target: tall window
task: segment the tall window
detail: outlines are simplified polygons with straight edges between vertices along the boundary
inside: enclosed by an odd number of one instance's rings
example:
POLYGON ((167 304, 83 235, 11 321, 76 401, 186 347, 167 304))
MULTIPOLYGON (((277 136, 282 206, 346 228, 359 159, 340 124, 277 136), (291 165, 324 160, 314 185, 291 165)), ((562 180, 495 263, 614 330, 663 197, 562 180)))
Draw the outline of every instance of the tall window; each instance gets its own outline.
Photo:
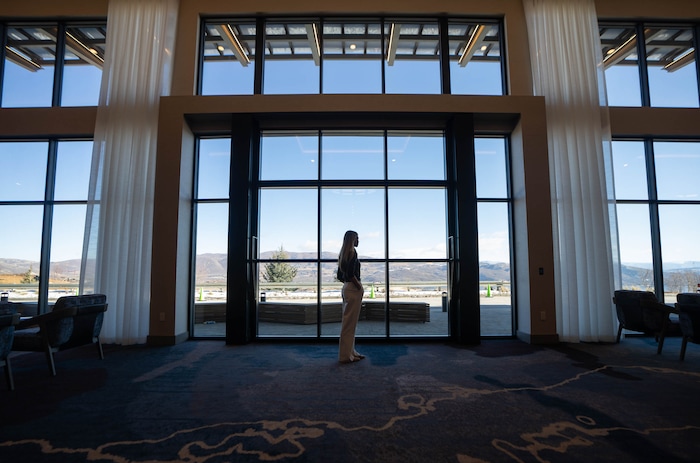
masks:
POLYGON ((503 137, 477 137, 475 144, 477 208, 481 314, 481 336, 511 336, 513 331, 512 293, 511 276, 511 233, 510 229, 511 203, 510 182, 508 172, 507 139, 503 137))
POLYGON ((649 290, 664 294, 666 302, 674 303, 678 292, 695 291, 700 281, 700 245, 695 236, 700 224, 700 190, 696 180, 700 174, 700 142, 688 141, 646 140, 619 140, 613 142, 613 159, 623 283, 623 288, 649 290))
POLYGON ((198 144, 196 184, 194 206, 194 256, 194 324, 193 335, 198 337, 223 336, 223 330, 215 325, 225 322, 226 293, 227 281, 229 200, 229 187, 231 152, 231 139, 227 137, 201 138, 198 144))
POLYGON ((435 94, 439 93, 502 95, 505 87, 501 53, 501 23, 496 19, 472 21, 455 18, 446 19, 430 18, 309 18, 304 19, 260 18, 254 19, 204 20, 201 55, 200 95, 247 94, 261 93, 266 94, 435 94), (443 75, 442 69, 449 69, 449 75, 443 75), (256 53, 257 44, 265 49, 256 53))
POLYGON ((691 107, 696 108, 700 105, 698 90, 698 65, 695 56, 695 45, 698 39, 695 35, 696 28, 688 25, 664 25, 648 23, 619 24, 600 22, 600 34, 603 54, 608 103, 613 106, 691 107))
POLYGON ((2 60, 0 85, 2 89, 2 107, 94 106, 98 104, 106 34, 106 23, 102 22, 92 24, 55 22, 48 23, 9 23, 0 28, 5 31, 4 38, 5 46, 0 52, 2 60))
POLYGON ((35 141, 0 142, 0 168, 4 174, 4 180, 0 185, 0 212, 8 225, 0 229, 0 289, 9 293, 10 301, 39 303, 43 306, 65 294, 77 294, 82 261, 82 253, 92 149, 92 141, 45 140, 35 141))

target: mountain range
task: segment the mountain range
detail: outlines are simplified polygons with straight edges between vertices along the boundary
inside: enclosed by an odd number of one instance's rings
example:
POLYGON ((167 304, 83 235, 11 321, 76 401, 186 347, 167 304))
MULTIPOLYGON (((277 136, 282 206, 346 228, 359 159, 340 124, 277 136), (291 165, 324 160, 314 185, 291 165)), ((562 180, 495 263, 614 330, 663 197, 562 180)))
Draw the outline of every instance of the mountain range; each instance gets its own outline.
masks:
MULTIPOLYGON (((390 265, 391 278, 398 281, 445 281, 447 272, 445 262, 395 262, 390 265)), ((226 282, 227 254, 202 254, 197 256, 196 266, 197 284, 214 284, 226 282)), ((39 262, 19 259, 0 259, 0 282, 13 283, 11 277, 18 277, 29 272, 34 275, 38 274, 39 262)), ((52 263, 52 282, 77 282, 80 274, 80 258, 52 263)), ((630 287, 652 279, 651 265, 642 263, 621 266, 623 286, 630 287)), ((510 281, 510 264, 501 262, 479 262, 479 277, 481 281, 510 281)), ((296 262, 297 273, 295 281, 301 283, 316 283, 316 267, 315 262, 296 262)), ((363 281, 385 281, 383 265, 364 262, 362 268, 363 281)), ((700 274, 700 262, 695 261, 680 263, 666 263, 667 274, 682 271, 700 274)), ((335 268, 333 263, 338 255, 334 253, 323 253, 321 258, 330 262, 322 266, 324 274, 333 275, 335 268)), ((315 253, 305 253, 287 252, 290 260, 309 260, 313 261, 316 257, 315 253)), ((261 253, 260 260, 273 260, 273 251, 261 253)), ((360 255, 360 261, 369 261, 368 257, 360 255)), ((265 263, 261 263, 261 273, 265 263)))

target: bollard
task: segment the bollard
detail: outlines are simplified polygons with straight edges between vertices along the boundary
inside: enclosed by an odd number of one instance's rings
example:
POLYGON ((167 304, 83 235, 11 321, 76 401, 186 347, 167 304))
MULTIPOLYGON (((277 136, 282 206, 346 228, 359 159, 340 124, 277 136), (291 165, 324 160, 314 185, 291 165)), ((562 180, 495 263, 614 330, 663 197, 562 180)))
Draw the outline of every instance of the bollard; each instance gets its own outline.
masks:
POLYGON ((447 292, 442 292, 442 312, 447 312, 447 307, 448 303, 447 298, 447 292))
POLYGON ((265 302, 266 300, 266 294, 265 292, 261 292, 260 295, 260 302, 265 302))

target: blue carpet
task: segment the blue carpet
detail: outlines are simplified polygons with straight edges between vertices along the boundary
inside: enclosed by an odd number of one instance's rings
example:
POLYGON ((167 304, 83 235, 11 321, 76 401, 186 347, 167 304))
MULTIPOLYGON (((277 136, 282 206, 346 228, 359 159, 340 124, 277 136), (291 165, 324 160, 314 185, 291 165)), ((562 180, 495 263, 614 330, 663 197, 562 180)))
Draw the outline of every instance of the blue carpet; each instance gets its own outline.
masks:
POLYGON ((105 360, 99 360, 92 345, 57 353, 57 377, 50 377, 42 354, 24 354, 13 358, 16 391, 0 390, 0 462, 220 463, 225 462, 446 462, 469 463, 500 462, 698 462, 700 445, 700 346, 689 344, 685 362, 678 361, 679 339, 667 339, 663 354, 657 355, 653 338, 628 338, 618 345, 594 344, 564 344, 554 347, 536 347, 517 341, 485 341, 480 346, 460 347, 439 343, 358 343, 358 350, 368 357, 359 363, 339 365, 335 343, 260 343, 231 347, 217 341, 190 341, 171 347, 105 346, 105 360))

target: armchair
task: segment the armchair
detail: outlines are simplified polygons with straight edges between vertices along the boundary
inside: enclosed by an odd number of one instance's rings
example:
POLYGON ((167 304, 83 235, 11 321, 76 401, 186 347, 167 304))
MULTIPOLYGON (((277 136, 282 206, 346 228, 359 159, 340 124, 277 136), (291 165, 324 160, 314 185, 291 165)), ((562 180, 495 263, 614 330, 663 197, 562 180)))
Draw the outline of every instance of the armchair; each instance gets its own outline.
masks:
POLYGON ((682 340, 680 355, 680 360, 684 360, 688 341, 698 344, 700 344, 700 293, 678 293, 676 307, 679 313, 679 318, 682 340))
POLYGON ((4 369, 8 390, 14 390, 14 383, 9 355, 13 343, 15 327, 20 322, 20 315, 15 311, 1 307, 6 304, 2 304, 0 307, 0 364, 4 369))
POLYGON ((613 299, 616 309, 619 325, 616 343, 620 342, 622 330, 642 332, 648 335, 654 335, 658 343, 657 353, 661 354, 665 338, 671 323, 669 315, 675 312, 674 308, 658 301, 653 292, 628 290, 616 290, 613 299))
POLYGON ((60 298, 57 304, 61 301, 66 306, 75 305, 77 312, 74 321, 74 326, 73 331, 69 339, 59 348, 61 350, 93 343, 97 345, 97 348, 100 359, 104 359, 104 355, 100 339, 100 335, 103 323, 104 313, 107 309, 106 295, 102 294, 89 294, 91 295, 71 296, 60 298))
POLYGON ((14 341, 12 345, 12 350, 21 351, 45 352, 50 372, 55 377, 56 372, 53 354, 59 350, 61 346, 69 340, 72 334, 74 325, 74 317, 77 312, 77 308, 59 306, 58 301, 54 309, 50 312, 32 317, 26 320, 21 320, 15 331, 14 341))

